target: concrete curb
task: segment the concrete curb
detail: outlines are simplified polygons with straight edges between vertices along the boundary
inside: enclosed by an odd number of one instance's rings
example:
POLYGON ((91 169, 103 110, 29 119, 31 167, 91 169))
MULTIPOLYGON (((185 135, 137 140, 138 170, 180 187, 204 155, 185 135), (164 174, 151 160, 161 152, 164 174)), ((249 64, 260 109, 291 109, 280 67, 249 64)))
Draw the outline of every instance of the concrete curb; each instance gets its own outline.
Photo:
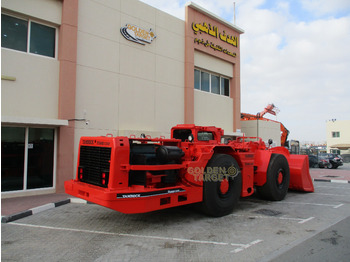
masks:
POLYGON ((30 216, 41 212, 54 208, 67 204, 72 203, 86 204, 89 203, 85 200, 80 199, 76 198, 70 198, 68 199, 67 199, 52 203, 50 203, 27 210, 11 215, 1 217, 1 223, 6 223, 30 216))
POLYGON ((341 180, 325 179, 313 179, 314 182, 327 182, 336 183, 340 183, 345 184, 350 183, 350 181, 346 180, 341 180))

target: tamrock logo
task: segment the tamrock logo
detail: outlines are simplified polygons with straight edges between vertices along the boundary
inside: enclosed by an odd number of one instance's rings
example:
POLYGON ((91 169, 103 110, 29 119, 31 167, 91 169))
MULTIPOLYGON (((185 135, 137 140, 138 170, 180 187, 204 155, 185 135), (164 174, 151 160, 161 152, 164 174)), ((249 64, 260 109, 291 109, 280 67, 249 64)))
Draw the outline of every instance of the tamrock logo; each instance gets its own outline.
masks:
POLYGON ((145 45, 145 43, 149 43, 150 44, 155 37, 156 39, 156 36, 152 30, 153 29, 148 30, 148 31, 137 26, 129 24, 124 25, 126 26, 120 28, 121 33, 127 40, 135 42, 140 44, 145 45))

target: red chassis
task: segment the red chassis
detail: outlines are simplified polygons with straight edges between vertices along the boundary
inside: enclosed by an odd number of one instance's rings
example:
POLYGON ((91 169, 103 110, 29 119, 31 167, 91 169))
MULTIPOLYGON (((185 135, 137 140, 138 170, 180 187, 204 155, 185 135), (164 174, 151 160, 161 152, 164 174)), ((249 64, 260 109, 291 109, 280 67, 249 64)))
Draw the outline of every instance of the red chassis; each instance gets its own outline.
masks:
POLYGON ((282 200, 286 195, 288 188, 308 192, 314 192, 312 181, 310 176, 307 156, 289 154, 288 150, 282 147, 268 148, 261 139, 240 138, 222 143, 223 130, 215 127, 203 127, 192 125, 177 125, 171 129, 171 139, 146 137, 142 138, 130 137, 82 137, 80 141, 76 179, 64 182, 66 193, 123 213, 141 213, 183 205, 195 203, 199 203, 205 213, 214 216, 221 216, 230 213, 237 203, 239 198, 252 195, 255 188, 263 198, 273 200, 282 200))

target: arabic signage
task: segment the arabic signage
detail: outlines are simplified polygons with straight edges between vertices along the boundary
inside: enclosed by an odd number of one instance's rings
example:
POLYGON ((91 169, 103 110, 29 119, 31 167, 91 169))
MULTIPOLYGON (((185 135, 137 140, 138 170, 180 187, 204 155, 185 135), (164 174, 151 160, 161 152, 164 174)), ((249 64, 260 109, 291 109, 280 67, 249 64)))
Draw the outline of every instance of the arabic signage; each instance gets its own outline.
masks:
POLYGON ((135 42, 140 44, 145 45, 145 43, 149 43, 150 44, 155 37, 156 39, 156 36, 152 30, 153 29, 147 30, 142 28, 131 24, 126 24, 125 26, 120 28, 120 31, 121 33, 127 40, 135 42))
MULTIPOLYGON (((211 24, 208 24, 204 22, 202 24, 200 23, 192 23, 192 28, 195 35, 198 35, 198 31, 200 34, 204 33, 214 37, 224 42, 237 48, 238 44, 238 37, 227 35, 225 31, 220 32, 217 26, 211 26, 211 24)), ((198 39, 200 38, 195 38, 193 43, 201 44, 206 47, 209 47, 216 51, 222 52, 233 57, 236 57, 236 53, 229 51, 221 46, 212 42, 207 41, 209 40, 198 39)))
POLYGON ((228 50, 223 48, 219 45, 213 44, 215 43, 209 42, 207 39, 206 41, 202 39, 195 38, 194 41, 196 43, 204 45, 205 47, 209 47, 216 51, 222 52, 233 57, 236 57, 236 53, 228 51, 228 50))

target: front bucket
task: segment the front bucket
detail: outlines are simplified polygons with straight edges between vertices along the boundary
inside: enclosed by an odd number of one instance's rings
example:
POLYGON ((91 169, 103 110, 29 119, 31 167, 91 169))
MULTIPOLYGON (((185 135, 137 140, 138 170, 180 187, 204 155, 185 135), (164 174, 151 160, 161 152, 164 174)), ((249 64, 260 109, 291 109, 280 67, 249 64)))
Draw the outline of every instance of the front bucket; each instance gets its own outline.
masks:
POLYGON ((294 155, 290 154, 288 159, 290 170, 290 182, 289 189, 307 192, 314 192, 314 188, 312 179, 309 172, 309 165, 308 156, 306 155, 294 155))

